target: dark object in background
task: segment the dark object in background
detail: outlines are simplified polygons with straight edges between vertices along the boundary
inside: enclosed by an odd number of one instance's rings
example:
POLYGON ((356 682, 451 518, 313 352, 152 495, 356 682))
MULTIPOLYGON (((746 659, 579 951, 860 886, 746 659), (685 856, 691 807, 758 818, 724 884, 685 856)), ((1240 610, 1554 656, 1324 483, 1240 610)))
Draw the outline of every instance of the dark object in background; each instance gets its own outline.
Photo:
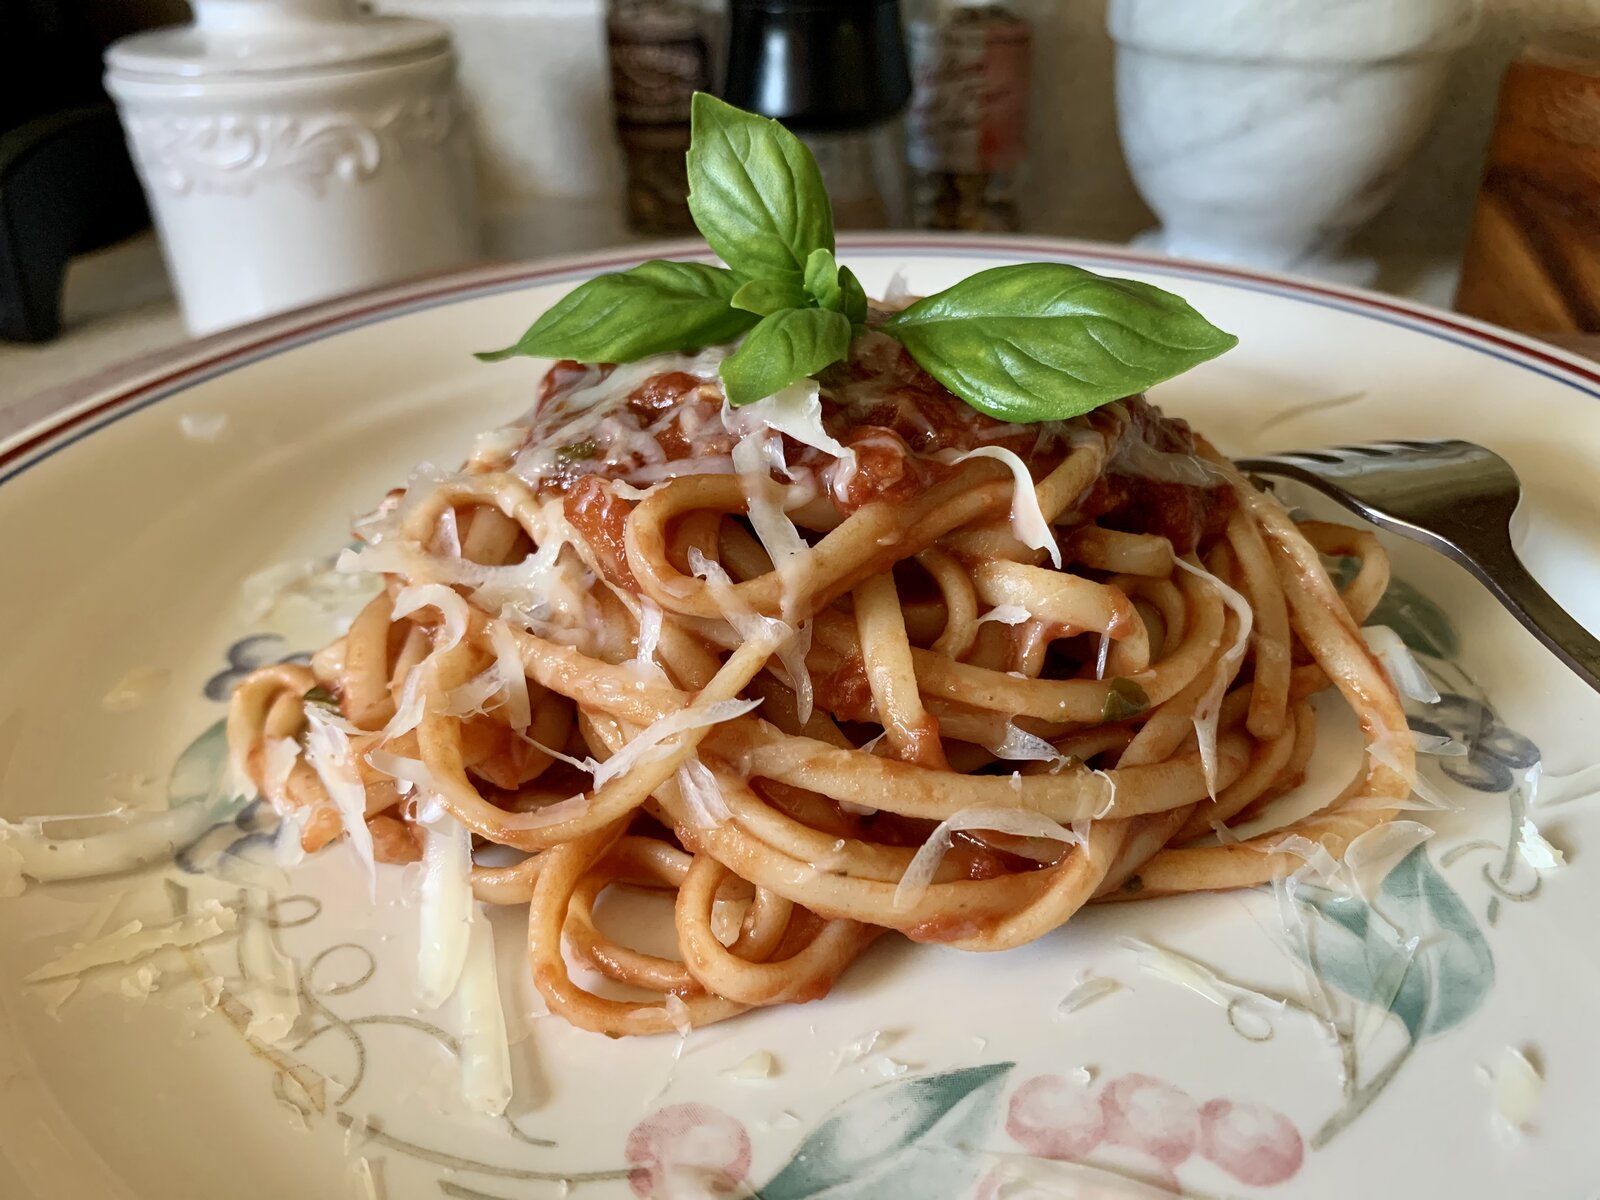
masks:
POLYGON ((918 227, 953 230, 1016 231, 1020 224, 1016 198, 1017 180, 1022 165, 1030 78, 1031 29, 1026 21, 1003 5, 978 0, 925 0, 907 23, 914 87, 907 123, 907 151, 911 172, 913 217, 918 227))
POLYGON ((1499 105, 1456 300, 1459 311, 1528 333, 1600 333, 1600 131, 1600 39, 1575 36, 1535 43, 1509 66, 1500 91, 1499 105))
MULTIPOLYGON (((99 83, 102 48, 130 28, 119 6, 68 0, 8 0, 0 6, 0 340, 47 341, 59 333, 62 284, 70 256, 112 244, 148 225, 148 215, 118 121, 99 83)), ((161 5, 153 3, 142 16, 159 21, 161 5)))
POLYGON ((627 220, 631 229, 648 235, 690 232, 694 227, 688 210, 685 156, 689 143, 692 93, 710 87, 707 46, 700 11, 688 4, 657 0, 611 0, 607 20, 608 45, 617 133, 627 160, 627 220))
POLYGON ((903 113, 912 91, 897 0, 731 0, 724 100, 781 121, 813 150, 830 194, 837 226, 864 228, 907 225, 909 218, 904 161, 903 113))

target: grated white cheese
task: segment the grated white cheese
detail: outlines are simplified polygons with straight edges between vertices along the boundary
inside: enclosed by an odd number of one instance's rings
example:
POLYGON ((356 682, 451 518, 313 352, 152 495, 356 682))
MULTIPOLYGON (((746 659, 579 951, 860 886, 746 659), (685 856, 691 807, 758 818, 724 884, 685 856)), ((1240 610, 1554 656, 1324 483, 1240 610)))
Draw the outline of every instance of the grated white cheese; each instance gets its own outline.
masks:
POLYGON ((1427 704, 1437 704, 1442 697, 1402 639, 1393 629, 1382 625, 1366 626, 1360 631, 1367 646, 1380 661, 1403 696, 1427 704))
POLYGON ((665 744, 670 738, 687 731, 716 725, 749 713, 760 705, 760 699, 737 700, 729 699, 690 707, 667 714, 653 722, 627 742, 620 751, 596 767, 594 774, 594 788, 598 790, 636 765, 657 760, 671 753, 672 747, 665 744))
POLYGON ((1056 569, 1062 568, 1062 559, 1059 547, 1039 503, 1035 483, 1027 466, 1015 452, 998 446, 982 446, 956 456, 951 462, 958 464, 973 458, 988 457, 1004 463, 1012 472, 1014 479, 1014 490, 1011 518, 1012 529, 1019 541, 1033 549, 1046 549, 1056 569))
POLYGON ((1208 793, 1212 799, 1216 799, 1216 731, 1221 708, 1227 689, 1248 646, 1253 628, 1253 611, 1243 596, 1212 573, 1175 555, 1174 564, 1181 569, 1212 584, 1236 618, 1235 638, 1219 659, 1213 684, 1202 697, 1193 719, 1208 793))
POLYGON ((470 717, 486 712, 490 706, 490 701, 502 691, 502 676, 497 666, 492 666, 483 672, 452 689, 445 694, 442 705, 438 710, 441 715, 460 717, 470 717))
POLYGON ((176 851, 191 844, 218 821, 232 816, 243 805, 243 797, 218 794, 206 800, 189 802, 167 810, 150 813, 113 812, 103 816, 115 826, 107 831, 77 838, 51 837, 44 832, 40 822, 7 822, 0 818, 0 896, 22 894, 24 877, 40 882, 85 878, 137 869, 172 857, 176 851))
POLYGON ((1418 773, 1413 765, 1408 765, 1396 754, 1395 747, 1409 744, 1409 733, 1398 734, 1382 730, 1367 744, 1366 754, 1376 763, 1396 773, 1408 782, 1411 794, 1406 801, 1398 804, 1387 798, 1379 802, 1385 808, 1395 807, 1418 808, 1432 810, 1452 810, 1457 807, 1418 773))
POLYGON ((707 557, 695 546, 688 551, 688 562, 692 573, 706 582, 726 621, 747 642, 768 642, 776 647, 775 652, 790 678, 795 693, 797 718, 802 725, 811 718, 814 705, 814 685, 806 661, 812 641, 812 624, 807 620, 794 625, 758 614, 738 597, 732 580, 720 563, 707 557))
POLYGON ((474 907, 470 878, 471 856, 470 831, 431 797, 418 815, 424 832, 419 914, 418 1000, 426 1008, 440 1008, 455 991, 467 957, 474 907))
POLYGON ((348 842, 367 873, 371 898, 376 899, 377 872, 371 833, 366 823, 366 792, 353 757, 348 737, 344 730, 330 722, 318 705, 307 705, 305 711, 308 727, 305 737, 306 758, 317 774, 339 814, 348 842))
POLYGON ((289 809, 281 814, 280 821, 273 840, 273 859, 278 866, 286 870, 300 865, 305 859, 304 841, 305 825, 309 810, 289 809))
POLYGON ((404 586, 396 593, 393 603, 393 618, 398 620, 426 607, 433 607, 439 611, 443 619, 442 633, 434 645, 432 655, 440 655, 456 646, 465 635, 469 620, 469 607, 465 599, 451 588, 440 583, 404 586))
POLYGON ((1449 737, 1427 734, 1413 730, 1412 737, 1414 749, 1419 753, 1443 757, 1465 757, 1469 752, 1469 747, 1449 737))
POLYGON ((147 704, 170 684, 171 672, 163 668, 146 665, 132 668, 121 677, 102 698, 101 705, 108 711, 116 713, 130 712, 147 704))
POLYGON ((1052 762, 1065 757, 1047 740, 1022 729, 1014 723, 1007 723, 1005 735, 1000 742, 985 747, 997 758, 1012 761, 1035 761, 1052 762))
POLYGON ((1566 858, 1563 852, 1545 838, 1531 819, 1524 819, 1519 835, 1518 850, 1525 861, 1537 871, 1544 872, 1556 870, 1566 865, 1566 858))
POLYGON ((1495 1114, 1499 1127, 1506 1132, 1521 1133, 1532 1127, 1538 1114, 1542 1098, 1543 1080, 1539 1072, 1520 1050, 1507 1045, 1502 1051, 1493 1073, 1495 1114))
POLYGON ((486 913, 473 904, 466 955, 455 991, 464 1100, 476 1111, 498 1116, 505 1111, 512 1097, 512 1073, 508 1033, 496 968, 493 928, 486 913))
POLYGON ((391 741, 416 728, 422 720, 426 698, 423 691, 425 662, 410 668, 402 685, 401 694, 396 703, 396 712, 386 724, 382 732, 382 741, 391 741))
POLYGON ((231 932, 237 926, 237 913, 218 904, 195 911, 169 923, 148 927, 138 920, 131 921, 111 933, 77 946, 25 976, 23 982, 34 983, 77 976, 99 967, 133 963, 166 948, 194 946, 231 932))
POLYGON ((744 1081, 764 1081, 778 1073, 777 1061, 771 1053, 764 1051, 755 1051, 733 1066, 725 1070, 723 1074, 731 1078, 744 1081))
POLYGON ((692 824, 697 828, 708 829, 722 825, 732 816, 713 773, 696 757, 692 757, 678 769, 677 783, 692 824))
POLYGON ((398 755, 383 750, 372 750, 365 755, 366 761, 374 768, 402 785, 397 790, 404 796, 415 788, 427 793, 437 793, 436 783, 425 763, 420 760, 398 755))
POLYGON ((294 964, 277 946, 268 917, 269 909, 264 896, 252 890, 246 891, 239 931, 239 960, 243 981, 238 990, 238 998, 251 1013, 245 1036, 275 1043, 284 1040, 293 1032, 301 1013, 298 984, 294 964))
POLYGON ((131 999, 141 1000, 146 999, 157 990, 162 972, 152 964, 145 963, 123 978, 118 986, 123 995, 131 999))
POLYGON ((1430 827, 1413 821, 1396 820, 1378 825, 1352 839, 1345 849, 1343 866, 1352 890, 1370 905, 1375 899, 1384 879, 1398 862, 1435 833, 1430 827))
POLYGON ((1098 1000, 1122 989, 1120 982, 1113 978, 1098 976, 1085 972, 1078 981, 1063 997, 1056 1007, 1056 1017, 1060 1019, 1077 1012, 1098 1000))
POLYGON ((503 620, 495 620, 488 623, 490 646, 496 657, 496 670, 505 693, 506 718, 512 729, 524 729, 531 723, 531 709, 526 672, 512 630, 503 620))
POLYGON ((916 903, 931 883, 944 856, 950 848, 954 831, 984 830, 1026 837, 1050 838, 1070 845, 1084 843, 1082 836, 1040 813, 1025 809, 974 806, 957 812, 939 824, 928 837, 913 857, 896 888, 893 899, 894 908, 905 909, 916 903))
MULTIPOLYGON (((1139 968, 1146 973, 1184 987, 1228 1012, 1236 1022, 1245 1017, 1251 1017, 1270 1033, 1270 1021, 1258 1011, 1261 1006, 1275 1013, 1283 1011, 1284 1001, 1223 979, 1198 961, 1150 943, 1124 936, 1118 939, 1122 945, 1135 952, 1139 968)), ((1255 1036, 1241 1027, 1240 1032, 1248 1036, 1255 1036)))
POLYGON ((815 379, 804 378, 757 402, 736 408, 724 402, 721 421, 728 432, 741 437, 763 429, 785 434, 797 441, 853 465, 856 454, 827 433, 823 424, 819 385, 815 379))
POLYGON ((647 597, 641 597, 634 661, 644 676, 653 679, 661 679, 665 677, 657 658, 657 654, 663 629, 664 614, 661 607, 647 597))
POLYGON ((735 444, 731 458, 747 503, 747 514, 752 528, 771 560, 782 584, 783 608, 787 612, 803 581, 803 566, 808 561, 809 547, 786 512, 787 489, 772 478, 773 470, 788 473, 781 442, 774 434, 758 431, 746 435, 735 444))

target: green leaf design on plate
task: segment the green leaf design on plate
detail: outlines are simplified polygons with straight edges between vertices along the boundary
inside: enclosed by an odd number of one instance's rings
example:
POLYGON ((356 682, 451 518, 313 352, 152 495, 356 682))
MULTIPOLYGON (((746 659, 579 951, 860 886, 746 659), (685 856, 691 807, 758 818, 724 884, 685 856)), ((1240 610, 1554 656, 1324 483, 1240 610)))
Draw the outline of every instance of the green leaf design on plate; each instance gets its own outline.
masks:
POLYGON ((996 1098, 1013 1063, 1001 1062, 890 1082, 873 1088, 841 1104, 806 1137, 788 1161, 758 1193, 760 1200, 956 1200, 969 1194, 981 1167, 971 1151, 980 1145, 994 1116, 996 1098))
POLYGON ((1317 890, 1302 893, 1302 902, 1319 918, 1312 929, 1311 965, 1323 980, 1359 1002, 1384 1006, 1402 1021, 1413 1042, 1443 1033, 1461 1023, 1479 1006, 1494 980, 1493 958, 1480 930, 1459 897, 1439 875, 1420 845, 1399 862, 1385 879, 1378 897, 1378 916, 1362 901, 1317 890), (1408 964, 1399 940, 1420 939, 1408 964))
POLYGON ((1452 659, 1460 653, 1460 639, 1451 619, 1437 604, 1412 585, 1400 579, 1392 579, 1384 596, 1368 619, 1368 625, 1385 625, 1393 629, 1412 651, 1441 659, 1452 659))
POLYGON ((174 764, 169 775, 167 794, 169 807, 206 799, 216 793, 228 756, 225 720, 219 720, 198 735, 180 755, 174 764))

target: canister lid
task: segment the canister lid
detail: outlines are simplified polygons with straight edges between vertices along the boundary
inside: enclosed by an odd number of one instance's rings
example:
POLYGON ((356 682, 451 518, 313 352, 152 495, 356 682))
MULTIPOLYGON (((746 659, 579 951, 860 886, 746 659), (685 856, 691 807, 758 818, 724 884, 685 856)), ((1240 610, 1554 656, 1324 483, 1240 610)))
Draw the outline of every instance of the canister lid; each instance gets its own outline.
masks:
POLYGON ((142 32, 118 41, 105 52, 110 74, 179 81, 293 76, 342 70, 435 56, 449 49, 448 30, 434 22, 402 17, 363 15, 355 0, 190 0, 195 13, 194 23, 142 32))

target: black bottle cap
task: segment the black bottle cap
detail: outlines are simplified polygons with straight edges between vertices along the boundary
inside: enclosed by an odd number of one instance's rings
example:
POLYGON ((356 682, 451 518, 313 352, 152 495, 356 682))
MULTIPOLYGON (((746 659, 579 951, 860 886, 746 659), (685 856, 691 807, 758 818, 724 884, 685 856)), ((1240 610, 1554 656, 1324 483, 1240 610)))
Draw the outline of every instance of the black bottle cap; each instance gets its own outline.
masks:
POLYGON ((731 0, 727 65, 723 96, 729 103, 779 120, 801 132, 848 130, 877 124, 902 112, 910 98, 911 82, 897 0, 731 0))

